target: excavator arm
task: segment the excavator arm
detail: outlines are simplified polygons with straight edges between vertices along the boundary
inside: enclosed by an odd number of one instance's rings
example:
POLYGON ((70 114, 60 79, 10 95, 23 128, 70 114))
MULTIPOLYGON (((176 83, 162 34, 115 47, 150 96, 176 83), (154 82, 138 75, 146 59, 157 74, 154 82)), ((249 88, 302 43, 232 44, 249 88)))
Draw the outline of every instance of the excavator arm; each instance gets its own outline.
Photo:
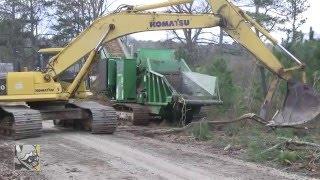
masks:
MULTIPOLYGON (((305 77, 300 83, 292 78, 292 72, 298 70, 304 70, 304 64, 281 46, 267 31, 241 10, 226 0, 207 0, 211 7, 212 12, 207 14, 159 13, 145 11, 157 8, 192 2, 192 0, 169 0, 165 2, 141 6, 123 6, 127 8, 124 12, 119 9, 110 15, 104 16, 94 21, 91 25, 64 48, 58 48, 42 50, 40 52, 53 54, 45 71, 17 72, 9 72, 4 78, 0 78, 0 102, 12 102, 25 101, 30 106, 23 105, 18 107, 0 106, 0 134, 9 135, 15 139, 38 136, 41 132, 41 120, 70 120, 76 125, 89 130, 93 133, 114 133, 116 126, 116 113, 112 108, 92 102, 81 102, 67 103, 70 98, 81 96, 81 90, 84 86, 82 82, 97 58, 96 57, 101 48, 102 44, 122 36, 137 32, 199 28, 208 28, 218 26, 222 27, 232 38, 247 49, 268 69, 277 77, 272 82, 264 106, 268 109, 275 89, 280 78, 288 82, 288 92, 284 106, 273 118, 273 126, 294 126, 308 123, 320 114, 320 96, 309 86, 305 84, 305 77), (254 32, 253 28, 258 29, 260 33, 286 53, 297 65, 286 69, 254 32), (65 71, 74 64, 86 58, 79 72, 71 83, 60 81, 59 75, 65 71)), ((249 116, 242 116, 256 118, 251 113, 249 116)), ((62 123, 56 121, 57 125, 62 123)))
POLYGON ((50 60, 46 73, 54 79, 82 58, 89 54, 97 45, 106 32, 110 31, 103 41, 104 43, 126 35, 138 32, 182 29, 207 28, 218 26, 222 27, 233 39, 242 45, 255 56, 269 70, 281 78, 287 80, 291 79, 291 74, 290 70, 303 69, 302 63, 298 60, 300 64, 296 67, 285 69, 272 52, 256 35, 252 28, 253 26, 257 29, 270 40, 278 45, 276 41, 266 30, 256 23, 247 15, 243 11, 226 0, 208 0, 211 6, 212 14, 185 14, 142 12, 139 11, 160 7, 164 7, 170 5, 191 2, 190 0, 175 0, 164 3, 130 8, 124 12, 114 13, 100 18, 95 21, 85 30, 50 60), (115 28, 110 30, 110 26, 115 28))
MULTIPOLYGON (((84 65, 75 79, 68 88, 63 98, 67 99, 72 96, 94 62, 95 55, 98 51, 101 44, 126 35, 138 32, 167 30, 200 28, 208 28, 218 26, 222 27, 233 39, 243 46, 249 51, 269 70, 277 77, 289 82, 289 91, 286 99, 284 108, 277 114, 273 117, 279 122, 274 125, 295 125, 313 119, 319 114, 320 108, 320 100, 311 87, 305 85, 305 73, 303 73, 303 83, 296 83, 292 78, 292 72, 298 70, 303 72, 305 65, 284 48, 262 27, 239 8, 226 0, 207 0, 211 7, 212 13, 206 14, 161 13, 151 12, 144 12, 147 10, 185 3, 192 2, 192 0, 169 0, 166 2, 136 7, 128 6, 127 10, 107 15, 100 18, 95 21, 84 31, 50 60, 46 74, 54 80, 63 72, 82 58, 89 54, 89 55, 84 65), (256 34, 252 28, 255 28, 276 46, 280 47, 297 65, 293 67, 285 68, 272 52, 256 34), (307 108, 308 106, 312 107, 311 110, 307 108)), ((268 107, 272 97, 278 80, 276 79, 272 84, 264 105, 268 107)))
POLYGON ((232 37, 236 41, 243 46, 249 51, 268 69, 274 74, 287 81, 288 81, 292 78, 291 75, 292 71, 299 70, 299 69, 303 70, 305 65, 297 58, 288 51, 264 28, 255 21, 242 10, 228 1, 224 0, 210 0, 213 14, 217 14, 222 17, 222 22, 220 25, 228 35, 232 37), (253 30, 253 28, 266 37, 274 46, 278 47, 287 55, 298 65, 285 69, 278 59, 274 55, 272 51, 265 45, 253 30))
POLYGON ((95 21, 84 31, 70 43, 58 54, 50 60, 48 71, 46 73, 55 78, 93 50, 108 31, 109 31, 103 42, 107 42, 126 35, 139 32, 167 30, 198 28, 208 28, 218 26, 220 22, 220 18, 211 14, 201 14, 197 15, 187 14, 155 13, 126 11, 105 16, 95 21), (109 28, 113 25, 113 29, 109 28))

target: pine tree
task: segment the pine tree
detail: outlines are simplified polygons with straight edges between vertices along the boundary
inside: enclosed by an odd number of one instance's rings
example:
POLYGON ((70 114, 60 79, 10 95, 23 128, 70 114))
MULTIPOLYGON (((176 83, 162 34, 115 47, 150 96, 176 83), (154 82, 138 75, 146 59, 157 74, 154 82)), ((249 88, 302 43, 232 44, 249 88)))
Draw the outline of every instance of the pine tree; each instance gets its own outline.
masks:
POLYGON ((303 13, 307 11, 309 7, 309 4, 307 0, 286 0, 285 7, 285 11, 287 19, 290 25, 289 27, 284 27, 283 30, 287 32, 287 38, 286 43, 294 43, 300 40, 303 40, 303 34, 299 29, 302 25, 306 23, 307 18, 304 15, 303 17, 303 13))

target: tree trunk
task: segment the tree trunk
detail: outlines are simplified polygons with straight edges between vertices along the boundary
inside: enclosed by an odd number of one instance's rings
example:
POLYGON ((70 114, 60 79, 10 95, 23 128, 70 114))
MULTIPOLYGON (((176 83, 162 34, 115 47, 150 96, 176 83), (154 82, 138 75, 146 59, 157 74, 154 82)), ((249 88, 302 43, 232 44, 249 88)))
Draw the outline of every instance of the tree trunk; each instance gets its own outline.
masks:
POLYGON ((219 43, 219 53, 221 57, 223 53, 223 43, 224 35, 223 28, 220 27, 219 43))
MULTIPOLYGON (((264 66, 262 66, 259 62, 259 67, 261 82, 262 91, 264 98, 267 94, 267 88, 266 79, 265 70, 264 66)), ((257 4, 256 6, 255 13, 258 14, 259 14, 259 10, 260 8, 257 4)), ((258 37, 258 39, 260 35, 259 34, 259 30, 256 28, 255 27, 256 34, 258 37)), ((257 21, 259 23, 260 23, 258 19, 257 21)))

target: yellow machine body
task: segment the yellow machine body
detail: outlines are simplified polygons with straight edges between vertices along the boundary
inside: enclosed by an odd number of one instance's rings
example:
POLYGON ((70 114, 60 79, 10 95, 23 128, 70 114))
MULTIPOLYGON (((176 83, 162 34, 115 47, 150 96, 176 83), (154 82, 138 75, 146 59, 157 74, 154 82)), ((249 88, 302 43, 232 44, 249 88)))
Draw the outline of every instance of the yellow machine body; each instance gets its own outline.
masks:
MULTIPOLYGON (((103 16, 94 21, 90 26, 75 38, 65 47, 42 50, 44 52, 56 54, 49 61, 47 68, 44 72, 23 72, 9 73, 5 79, 7 87, 6 93, 1 93, 0 101, 44 101, 67 100, 74 97, 85 97, 90 94, 83 86, 83 80, 87 75, 95 61, 101 46, 104 43, 123 36, 137 32, 184 29, 209 28, 219 26, 237 42, 243 46, 249 51, 269 70, 277 77, 288 82, 292 82, 292 71, 304 71, 304 64, 286 50, 262 27, 251 18, 242 10, 226 0, 207 0, 211 7, 211 12, 206 14, 167 13, 147 12, 147 10, 192 2, 192 0, 171 0, 166 2, 161 2, 154 4, 142 6, 132 7, 103 16), (256 29, 277 47, 279 47, 297 63, 294 67, 285 67, 265 44, 256 34, 253 29, 256 29), (66 83, 60 81, 59 76, 73 65, 85 58, 84 64, 72 82, 66 83)), ((312 104, 314 110, 309 117, 315 117, 320 111, 320 98, 312 95, 312 91, 305 91, 301 88, 304 84, 297 86, 290 86, 302 89, 297 97, 300 98, 310 96, 317 101, 312 104)), ((296 107, 304 106, 304 104, 294 103, 289 103, 289 108, 284 112, 278 115, 279 119, 288 119, 286 114, 295 113, 296 107)), ((270 103, 273 92, 271 90, 266 99, 265 104, 270 103)), ((299 123, 282 123, 282 125, 294 125, 299 123)), ((307 110, 299 111, 300 115, 307 110)))
POLYGON ((60 83, 56 82, 52 79, 46 79, 44 74, 40 72, 9 72, 6 77, 2 80, 0 101, 28 101, 51 100, 57 100, 61 98, 60 95, 62 92, 62 88, 60 83))

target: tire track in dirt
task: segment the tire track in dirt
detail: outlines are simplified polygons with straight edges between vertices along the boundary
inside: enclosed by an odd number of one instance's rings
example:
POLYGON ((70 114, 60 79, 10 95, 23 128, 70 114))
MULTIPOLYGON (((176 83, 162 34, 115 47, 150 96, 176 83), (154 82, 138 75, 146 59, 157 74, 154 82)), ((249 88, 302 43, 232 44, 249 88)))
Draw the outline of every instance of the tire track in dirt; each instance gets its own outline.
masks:
POLYGON ((63 136, 63 138, 85 145, 95 149, 103 153, 118 157, 127 162, 143 168, 162 177, 166 179, 203 179, 201 180, 210 179, 231 179, 221 176, 212 174, 205 171, 201 169, 194 167, 183 167, 172 162, 167 161, 159 157, 153 156, 144 152, 134 149, 129 146, 116 142, 106 138, 102 138, 99 136, 86 135, 80 134, 82 135, 71 135, 63 136))
POLYGON ((43 137, 27 139, 14 142, 18 144, 40 144, 42 150, 41 159, 44 166, 40 175, 45 179, 112 179, 154 179, 158 180, 171 179, 255 179, 259 179, 263 180, 276 179, 286 180, 291 179, 311 179, 306 177, 264 166, 235 159, 225 156, 212 153, 196 145, 180 144, 166 142, 161 140, 138 136, 128 132, 117 132, 113 135, 93 135, 86 132, 79 132, 63 128, 56 128, 50 123, 44 122, 44 129, 43 137))

